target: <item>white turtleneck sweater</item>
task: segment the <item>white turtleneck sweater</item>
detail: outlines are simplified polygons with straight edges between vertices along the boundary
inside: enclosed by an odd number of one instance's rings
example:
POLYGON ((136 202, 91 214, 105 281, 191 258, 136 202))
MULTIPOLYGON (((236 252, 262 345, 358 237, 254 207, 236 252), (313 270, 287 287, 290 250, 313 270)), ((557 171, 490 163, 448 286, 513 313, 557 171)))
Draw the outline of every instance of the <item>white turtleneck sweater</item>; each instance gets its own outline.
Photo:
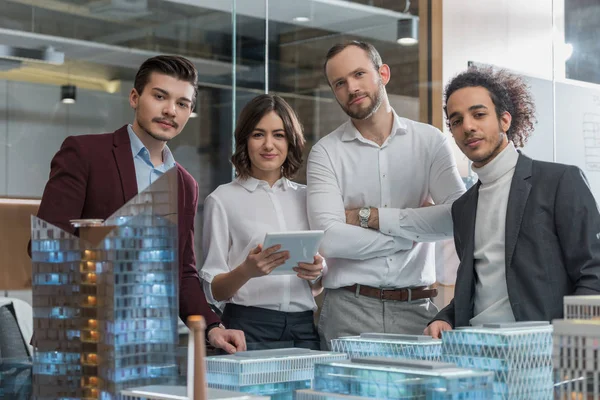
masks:
POLYGON ((476 274, 474 301, 474 316, 470 321, 470 325, 478 325, 495 322, 511 322, 515 321, 508 297, 505 267, 505 236, 507 205, 511 183, 518 158, 518 154, 511 141, 492 161, 480 168, 472 168, 481 181, 476 214, 474 245, 474 266, 476 274))

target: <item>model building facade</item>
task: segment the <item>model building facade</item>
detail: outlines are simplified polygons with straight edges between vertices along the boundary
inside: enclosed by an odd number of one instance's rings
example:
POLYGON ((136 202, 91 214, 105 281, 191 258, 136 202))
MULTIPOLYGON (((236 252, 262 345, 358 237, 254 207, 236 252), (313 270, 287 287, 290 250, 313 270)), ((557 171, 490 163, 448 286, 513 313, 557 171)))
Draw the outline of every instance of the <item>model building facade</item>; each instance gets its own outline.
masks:
POLYGON ((32 217, 32 254, 34 322, 34 398, 41 400, 61 398, 66 399, 116 399, 121 389, 152 384, 174 383, 177 374, 176 359, 178 304, 177 281, 177 170, 173 168, 102 223, 95 221, 78 221, 79 237, 70 234, 36 217, 32 217))

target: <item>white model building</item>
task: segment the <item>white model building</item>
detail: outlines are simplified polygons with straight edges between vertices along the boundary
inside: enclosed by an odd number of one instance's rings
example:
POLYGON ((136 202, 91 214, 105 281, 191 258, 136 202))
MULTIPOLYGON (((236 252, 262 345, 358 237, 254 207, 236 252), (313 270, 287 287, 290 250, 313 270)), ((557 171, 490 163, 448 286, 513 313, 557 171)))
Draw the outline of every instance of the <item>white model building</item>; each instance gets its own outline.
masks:
POLYGON ((594 319, 600 319, 600 295, 587 295, 583 296, 564 296, 564 319, 581 319, 585 320, 594 319))
POLYGON ((594 319, 567 319, 553 321, 554 329, 553 360, 556 383, 556 399, 575 399, 600 400, 600 320, 594 319))
POLYGON ((312 350, 300 348, 262 350, 239 352, 230 355, 206 357, 206 378, 209 388, 228 390, 272 397, 277 400, 292 399, 295 390, 310 388, 314 377, 314 367, 316 363, 322 363, 347 360, 347 354, 312 350))
MULTIPOLYGON (((184 386, 164 386, 157 385, 129 389, 121 392, 121 400, 190 400, 187 394, 187 388, 184 386)), ((208 400, 270 400, 269 396, 256 396, 243 393, 214 389, 208 389, 208 400)))

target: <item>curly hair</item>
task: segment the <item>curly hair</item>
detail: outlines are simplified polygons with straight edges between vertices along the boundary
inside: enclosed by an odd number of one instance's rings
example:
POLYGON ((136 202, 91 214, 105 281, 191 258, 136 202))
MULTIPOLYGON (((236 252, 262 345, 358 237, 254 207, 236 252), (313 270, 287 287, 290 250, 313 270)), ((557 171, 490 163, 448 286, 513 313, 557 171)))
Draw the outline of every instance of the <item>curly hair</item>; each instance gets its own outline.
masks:
POLYGON ((450 121, 448 120, 447 103, 449 98, 455 91, 467 87, 483 87, 488 91, 495 108, 498 120, 504 112, 508 112, 512 118, 511 126, 506 133, 508 140, 512 141, 516 147, 523 147, 531 135, 537 120, 535 116, 536 110, 528 85, 518 76, 505 70, 497 70, 487 67, 472 67, 459 74, 451 80, 445 88, 444 95, 444 110, 449 128, 450 121))
POLYGON ((302 165, 303 159, 303 151, 305 144, 303 129, 295 112, 292 108, 284 99, 277 95, 269 94, 262 94, 254 98, 247 103, 242 110, 238 119, 234 133, 235 141, 235 151, 231 159, 235 169, 235 175, 241 179, 245 179, 251 176, 251 163, 247 148, 248 140, 250 136, 262 118, 272 110, 282 119, 286 138, 288 142, 288 152, 287 157, 281 168, 282 175, 286 178, 292 178, 302 165))

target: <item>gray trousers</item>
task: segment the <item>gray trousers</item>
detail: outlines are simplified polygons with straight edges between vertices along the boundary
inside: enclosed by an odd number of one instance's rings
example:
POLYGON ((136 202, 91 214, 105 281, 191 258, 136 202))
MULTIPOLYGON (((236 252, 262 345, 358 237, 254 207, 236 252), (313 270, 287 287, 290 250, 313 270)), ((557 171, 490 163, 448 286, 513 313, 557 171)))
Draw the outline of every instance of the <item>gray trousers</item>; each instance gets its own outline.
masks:
POLYGON ((356 294, 344 289, 326 289, 318 325, 318 331, 321 338, 321 345, 323 350, 330 350, 330 340, 341 337, 359 335, 363 333, 381 333, 422 334, 427 325, 437 314, 438 309, 430 299, 415 300, 411 302, 385 301, 356 294))

